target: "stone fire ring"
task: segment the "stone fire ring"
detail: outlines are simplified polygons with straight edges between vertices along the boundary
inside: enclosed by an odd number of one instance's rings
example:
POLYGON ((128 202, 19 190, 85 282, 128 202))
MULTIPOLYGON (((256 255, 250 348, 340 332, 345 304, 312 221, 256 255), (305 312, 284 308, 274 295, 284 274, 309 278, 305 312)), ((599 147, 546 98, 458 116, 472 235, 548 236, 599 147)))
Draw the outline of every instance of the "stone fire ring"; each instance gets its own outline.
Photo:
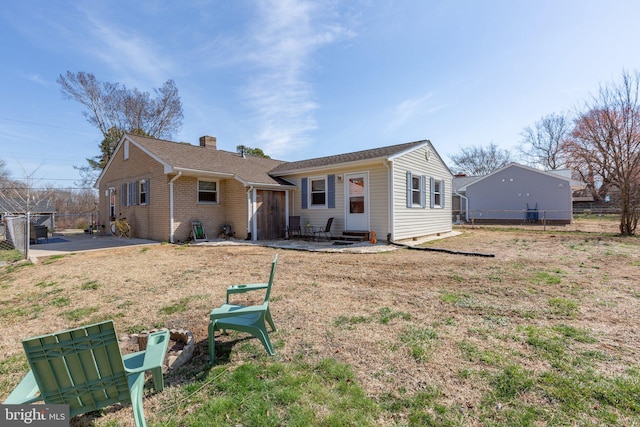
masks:
MULTIPOLYGON (((163 365, 163 371, 175 369, 183 365, 192 358, 195 347, 195 341, 192 332, 182 329, 170 329, 170 340, 174 341, 183 345, 181 349, 177 350, 169 348, 163 365)), ((123 335, 119 338, 119 344, 122 349, 129 348, 137 344, 139 351, 146 349, 146 345, 149 334, 162 329, 153 329, 148 331, 143 331, 139 334, 123 335)))

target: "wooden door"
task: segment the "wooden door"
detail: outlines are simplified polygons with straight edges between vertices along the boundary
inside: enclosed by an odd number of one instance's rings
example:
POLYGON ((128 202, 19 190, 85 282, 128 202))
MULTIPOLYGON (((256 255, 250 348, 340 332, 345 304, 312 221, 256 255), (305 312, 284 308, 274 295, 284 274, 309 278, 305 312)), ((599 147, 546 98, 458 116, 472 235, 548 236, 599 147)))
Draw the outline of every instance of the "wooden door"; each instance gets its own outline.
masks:
POLYGON ((285 211, 285 191, 257 190, 257 212, 256 216, 257 226, 257 240, 264 240, 281 239, 285 237, 285 228, 286 224, 285 211))

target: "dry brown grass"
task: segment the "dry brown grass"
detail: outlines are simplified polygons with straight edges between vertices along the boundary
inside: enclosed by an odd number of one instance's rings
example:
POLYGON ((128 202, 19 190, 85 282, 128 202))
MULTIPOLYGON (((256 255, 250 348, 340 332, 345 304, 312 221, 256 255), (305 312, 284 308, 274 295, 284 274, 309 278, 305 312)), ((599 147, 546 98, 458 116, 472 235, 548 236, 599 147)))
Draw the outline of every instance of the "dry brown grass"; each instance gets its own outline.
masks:
MULTIPOLYGON (((524 328, 565 324, 591 331, 598 341, 589 348, 609 356, 599 362, 598 370, 609 374, 620 373, 639 363, 640 336, 637 323, 640 318, 640 241, 636 238, 574 234, 464 228, 462 235, 430 244, 441 248, 496 254, 495 258, 475 257, 405 249, 376 254, 348 254, 287 251, 258 247, 189 247, 168 245, 79 253, 0 273, 3 339, 0 343, 0 358, 21 354, 20 339, 112 317, 122 334, 131 328, 160 326, 181 327, 192 330, 200 347, 192 364, 206 364, 206 330, 209 311, 224 300, 225 289, 229 284, 266 281, 273 253, 280 252, 271 308, 278 329, 272 336, 279 361, 302 357, 312 360, 330 357, 350 365, 370 396, 400 390, 413 391, 437 384, 445 404, 469 408, 477 407, 488 385, 474 377, 459 374, 464 371, 495 370, 497 365, 467 357, 460 343, 497 354, 534 372, 549 368, 523 341, 524 328), (411 356, 411 345, 398 338, 410 334, 411 328, 432 331, 435 337, 424 348, 426 357, 421 361, 411 356), (72 321, 67 312, 88 307, 96 310, 72 321), (165 315, 161 309, 186 303, 187 310, 165 315), (574 301, 575 310, 554 306, 552 301, 574 301), (60 306, 60 298, 68 298, 69 304, 60 306), (384 315, 390 315, 390 322, 382 323, 384 315)), ((0 390, 2 400, 25 372, 8 375, 5 389, 0 390)), ((247 357, 239 349, 221 362, 235 364, 247 357)), ((232 339, 224 336, 215 338, 223 343, 232 339)))

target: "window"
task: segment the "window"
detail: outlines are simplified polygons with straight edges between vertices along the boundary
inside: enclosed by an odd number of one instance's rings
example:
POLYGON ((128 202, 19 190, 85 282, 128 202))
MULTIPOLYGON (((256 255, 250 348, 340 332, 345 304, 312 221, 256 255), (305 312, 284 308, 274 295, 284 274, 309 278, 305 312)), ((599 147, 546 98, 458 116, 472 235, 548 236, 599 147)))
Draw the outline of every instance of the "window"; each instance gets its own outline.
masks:
POLYGON ((310 178, 310 185, 311 189, 310 194, 310 207, 326 207, 327 194, 326 193, 326 178, 310 178))
POLYGON ((445 208, 445 180, 438 180, 431 177, 430 180, 430 188, 431 186, 430 194, 431 198, 430 205, 431 208, 445 208))
POLYGON ((412 176, 411 182, 412 204, 415 205, 421 205, 421 185, 420 187, 421 181, 420 176, 412 176))
POLYGON ((138 186, 139 204, 142 205, 146 205, 148 202, 148 181, 144 180, 142 180, 138 182, 138 186))
POLYGON ((433 201, 434 199, 434 206, 439 207, 441 206, 441 194, 440 181, 436 180, 434 182, 433 197, 434 195, 433 201))
POLYGON ((125 141, 124 143, 124 147, 123 148, 124 152, 123 157, 124 155, 124 160, 128 160, 129 158, 129 141, 125 141))
POLYGON ((218 196, 217 181, 204 181, 198 180, 198 203, 218 203, 218 196))
POLYGON ((422 175, 414 174, 408 170, 407 175, 407 180, 406 184, 407 190, 407 208, 413 208, 417 207, 424 208, 426 207, 426 177, 422 175))
POLYGON ((309 178, 305 177, 301 179, 301 209, 316 208, 324 208, 331 209, 335 208, 335 187, 336 175, 330 174, 323 177, 313 177, 309 178))
POLYGON ((109 204, 109 217, 111 218, 115 218, 116 213, 116 188, 111 186, 108 190, 109 204))

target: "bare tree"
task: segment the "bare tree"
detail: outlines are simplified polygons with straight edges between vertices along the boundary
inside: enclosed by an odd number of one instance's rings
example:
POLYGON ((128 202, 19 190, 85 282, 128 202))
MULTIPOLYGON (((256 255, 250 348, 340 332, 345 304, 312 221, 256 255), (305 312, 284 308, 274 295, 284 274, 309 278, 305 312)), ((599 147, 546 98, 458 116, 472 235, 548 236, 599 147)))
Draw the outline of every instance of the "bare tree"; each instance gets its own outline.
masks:
POLYGON ((601 185, 614 187, 619 193, 621 213, 620 222, 620 231, 622 235, 634 235, 640 214, 640 73, 631 74, 625 71, 620 81, 601 86, 598 94, 585 103, 585 110, 578 115, 572 137, 563 147, 581 172, 593 175, 588 178, 601 185))
POLYGON ((460 154, 451 156, 451 159, 454 164, 455 173, 465 174, 471 176, 479 176, 488 174, 512 162, 510 150, 498 148, 494 143, 490 143, 487 147, 478 146, 474 146, 463 148, 460 154))
POLYGON ((102 134, 104 139, 100 146, 101 154, 93 159, 88 159, 90 169, 102 169, 113 152, 115 145, 125 132, 140 134, 161 138, 171 138, 182 126, 183 115, 182 106, 176 85, 173 80, 167 80, 160 89, 154 89, 156 98, 152 99, 148 92, 141 92, 137 89, 129 89, 119 83, 99 82, 93 74, 84 72, 75 73, 69 71, 64 75, 60 75, 57 80, 60 85, 64 97, 77 101, 85 108, 83 114, 89 123, 96 127, 102 134))
POLYGON ((570 136, 571 130, 571 122, 567 119, 565 115, 553 113, 543 117, 535 123, 534 127, 526 127, 521 134, 523 138, 518 148, 522 156, 529 165, 545 170, 555 170, 566 166, 565 156, 561 148, 564 141, 570 136))
POLYGON ((2 182, 8 180, 9 176, 9 172, 6 169, 6 161, 1 159, 0 160, 0 182, 2 182))

